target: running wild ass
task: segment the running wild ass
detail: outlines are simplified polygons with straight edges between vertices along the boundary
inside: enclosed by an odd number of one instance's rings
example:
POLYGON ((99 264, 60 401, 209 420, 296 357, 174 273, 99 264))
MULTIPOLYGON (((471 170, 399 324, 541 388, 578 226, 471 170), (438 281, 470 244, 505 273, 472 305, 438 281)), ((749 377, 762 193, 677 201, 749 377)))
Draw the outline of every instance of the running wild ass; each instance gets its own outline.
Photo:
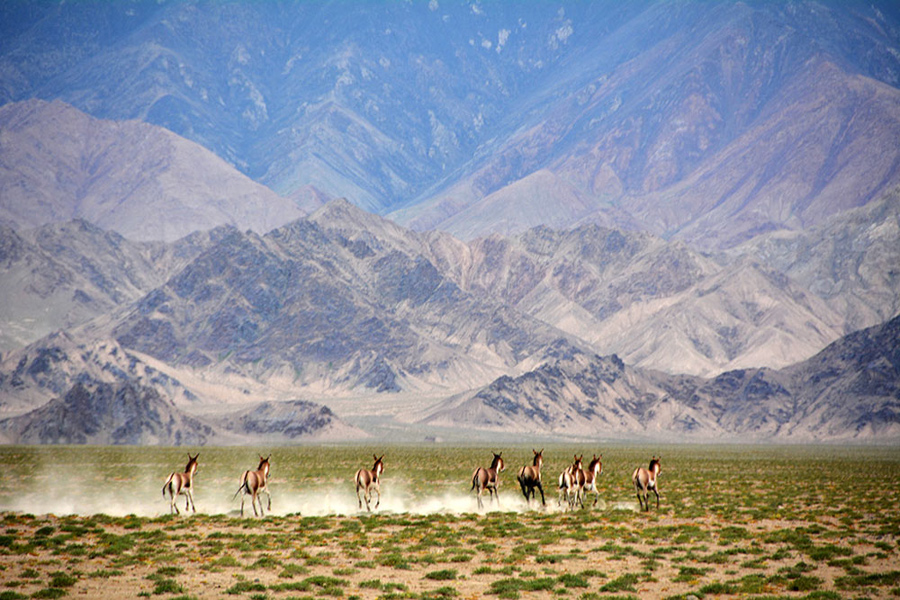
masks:
POLYGON ((267 482, 270 466, 270 455, 264 458, 260 456, 260 461, 257 470, 253 471, 247 470, 241 475, 240 482, 240 486, 233 498, 240 494, 242 499, 241 506, 241 517, 244 513, 244 495, 251 495, 251 505, 254 511, 254 515, 258 516, 255 504, 259 503, 259 513, 264 516, 261 499, 259 497, 260 493, 265 492, 267 496, 267 509, 271 512, 271 496, 267 486, 267 482))
POLYGON ((574 507, 574 503, 572 494, 575 492, 574 485, 575 485, 574 472, 575 464, 567 466, 565 470, 560 473, 558 480, 558 490, 559 494, 558 501, 558 506, 562 506, 564 500, 570 509, 574 507))
POLYGON ((167 490, 170 497, 170 514, 173 512, 180 514, 175 500, 180 493, 186 495, 186 502, 185 511, 190 507, 194 513, 196 512, 192 495, 193 485, 193 477, 198 468, 198 461, 199 453, 193 457, 188 453, 189 460, 183 473, 174 472, 169 475, 162 489, 163 498, 165 498, 167 490))
POLYGON ((378 456, 373 454, 375 460, 372 470, 367 470, 363 468, 358 470, 355 477, 356 489, 360 511, 362 508, 362 500, 360 496, 360 490, 363 490, 363 497, 365 500, 367 511, 371 512, 370 501, 373 490, 378 496, 375 507, 377 509, 380 504, 380 477, 384 469, 383 461, 384 455, 379 458, 378 456))
POLYGON ((593 506, 595 506, 599 498, 599 491, 597 488, 597 479, 602 472, 602 453, 600 456, 594 455, 586 470, 582 468, 582 464, 583 454, 580 458, 576 456, 576 461, 573 465, 573 486, 576 492, 576 502, 577 500, 584 509, 584 498, 585 492, 594 492, 594 498, 593 506))
POLYGON ((472 490, 476 490, 477 501, 479 509, 484 509, 483 504, 482 495, 484 490, 488 490, 492 504, 496 494, 498 506, 499 506, 499 474, 505 470, 505 464, 501 456, 502 453, 493 453, 492 465, 487 469, 478 466, 473 475, 472 482, 472 490))
POLYGON ((526 501, 530 506, 530 499, 535 498, 535 487, 540 491, 542 500, 542 505, 546 506, 541 480, 541 474, 540 472, 543 461, 543 448, 540 452, 533 450, 534 457, 532 465, 526 465, 521 468, 518 473, 517 478, 526 501))
POLYGON ((653 457, 650 462, 648 470, 642 467, 637 468, 633 473, 632 478, 642 510, 649 511, 649 491, 653 491, 656 496, 656 507, 658 510, 660 497, 658 492, 657 479, 661 469, 659 457, 653 457))

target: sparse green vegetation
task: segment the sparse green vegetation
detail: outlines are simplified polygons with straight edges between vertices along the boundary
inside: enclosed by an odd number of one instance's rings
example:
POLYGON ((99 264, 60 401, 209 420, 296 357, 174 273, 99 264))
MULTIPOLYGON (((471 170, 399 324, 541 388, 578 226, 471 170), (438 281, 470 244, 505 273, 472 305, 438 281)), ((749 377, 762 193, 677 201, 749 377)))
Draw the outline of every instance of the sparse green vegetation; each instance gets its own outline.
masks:
MULTIPOLYGON (((896 598, 900 594, 898 493, 891 488, 874 488, 865 474, 874 466, 886 482, 900 476, 900 450, 842 449, 840 455, 809 448, 741 448, 673 447, 664 451, 660 509, 640 514, 626 478, 647 453, 635 448, 604 449, 604 478, 600 481, 602 502, 596 507, 563 512, 550 500, 547 510, 526 510, 506 475, 501 488, 504 510, 478 513, 473 496, 463 511, 428 514, 382 511, 365 514, 331 515, 267 514, 266 519, 238 518, 231 514, 168 515, 162 502, 156 516, 35 516, 0 511, 0 572, 5 583, 0 599, 79 597, 103 585, 118 585, 117 592, 127 596, 199 599, 228 596, 251 599, 330 598, 445 600, 481 596, 518 599, 558 597, 579 600, 650 597, 687 598, 747 597, 765 599, 896 598)), ((426 477, 447 487, 415 489, 405 501, 410 508, 430 494, 466 493, 470 466, 482 461, 484 453, 470 448, 396 448, 389 455, 411 479, 426 477)), ((278 482, 286 488, 295 476, 307 490, 329 483, 334 471, 351 471, 358 463, 347 448, 282 449, 284 455, 302 455, 304 460, 283 460, 278 482)), ((571 452, 544 450, 556 469, 571 452)), ((383 485, 385 503, 399 484, 387 479, 383 485)), ((232 450, 212 449, 204 454, 229 456, 232 450)), ((0 489, 0 502, 17 491, 0 489)), ((202 474, 214 480, 213 465, 202 474)))

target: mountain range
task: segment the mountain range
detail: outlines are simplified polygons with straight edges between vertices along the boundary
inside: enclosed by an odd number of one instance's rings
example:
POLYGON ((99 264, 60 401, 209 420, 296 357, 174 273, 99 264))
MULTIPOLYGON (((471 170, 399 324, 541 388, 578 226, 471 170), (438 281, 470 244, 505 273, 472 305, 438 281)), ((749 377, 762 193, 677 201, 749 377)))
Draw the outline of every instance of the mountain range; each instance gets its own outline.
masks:
MULTIPOLYGON (((143 386, 208 429, 202 439, 225 443, 257 430, 245 417, 229 417, 238 407, 267 403, 244 411, 286 411, 281 402, 300 396, 324 402, 391 396, 424 398, 414 406, 420 427, 494 428, 538 434, 588 435, 601 431, 641 438, 650 420, 663 437, 680 434, 707 440, 726 434, 744 439, 882 440, 896 437, 897 317, 867 334, 839 335, 841 299, 835 308, 773 268, 742 256, 702 254, 650 235, 585 226, 563 232, 540 227, 513 238, 494 236, 467 244, 444 233, 416 233, 336 199, 312 214, 262 236, 227 226, 171 244, 131 243, 78 221, 65 229, 74 248, 115 243, 132 255, 158 257, 156 269, 142 269, 148 290, 81 324, 5 353, 0 362, 0 412, 9 415, 8 439, 28 440, 26 423, 47 418, 50 408, 84 396, 85 379, 115 398, 122 386, 143 386), (611 336, 592 337, 599 328, 622 323, 621 349, 634 354, 626 361, 600 346, 619 342, 611 336), (702 344, 700 322, 706 322, 715 347, 702 344), (695 364, 716 365, 709 373, 689 374, 695 364), (809 422, 820 414, 840 415, 840 421, 809 422), (853 351, 816 350, 832 341, 853 351), (752 416, 740 402, 759 401, 752 416), (827 336, 823 313, 836 320, 827 336), (861 385, 870 370, 882 379, 861 385), (637 314, 645 323, 627 328, 637 314), (642 330, 650 341, 634 344, 642 330), (866 357, 863 363, 848 362, 847 357, 866 357)), ((873 262, 863 249, 874 238, 869 226, 857 236, 858 265, 873 262)), ((873 281, 862 278, 839 298, 872 296, 873 281)), ((898 301, 896 284, 877 279, 879 293, 898 301)), ((51 240, 59 225, 48 225, 25 237, 51 240)), ((115 274, 116 256, 93 270, 115 274)), ((178 439, 199 439, 189 420, 178 439)), ((793 245, 800 251, 819 244, 809 239, 793 245)), ((72 255, 59 240, 56 256, 72 255)), ((293 421, 272 416, 265 422, 286 424, 293 421)), ((47 439, 76 439, 52 431, 47 439)), ((355 431, 344 422, 338 429, 348 435, 355 431)), ((873 243, 872 253, 879 257, 885 248, 873 243)), ((104 253, 84 251, 99 260, 104 253)))
POLYGON ((4 440, 93 443, 236 443, 261 434, 289 441, 309 435, 360 436, 320 402, 347 407, 387 396, 399 399, 392 415, 418 427, 483 427, 542 434, 591 435, 604 428, 635 437, 648 422, 659 431, 701 439, 885 440, 897 438, 894 323, 900 304, 900 11, 893 2, 559 3, 196 3, 135 0, 124 3, 7 2, 0 7, 0 410, 4 440), (40 425, 76 411, 97 413, 128 406, 128 424, 86 417, 63 427, 40 425), (874 360, 858 365, 831 349, 851 346, 874 360))
MULTIPOLYGON (((900 11, 894 2, 745 2, 714 5, 702 2, 485 3, 468 1, 393 3, 297 2, 209 4, 136 0, 126 3, 68 3, 12 2, 3 8, 0 105, 34 99, 61 100, 95 117, 115 121, 128 131, 125 145, 88 142, 94 173, 115 172, 103 159, 114 152, 134 167, 160 168, 128 154, 152 148, 159 161, 175 168, 188 162, 183 145, 161 135, 151 139, 137 121, 157 125, 203 146, 253 180, 287 198, 338 197, 417 229, 444 229, 465 240, 495 232, 511 235, 541 224, 562 229, 586 222, 639 229, 707 248, 726 248, 770 230, 801 230, 876 199, 900 184, 900 11)), ((248 182, 223 178, 213 156, 192 155, 205 185, 241 186, 218 198, 249 208, 241 217, 248 226, 273 225, 270 213, 293 210, 248 182)), ((90 205, 98 182, 75 180, 66 190, 90 205)), ((116 227, 94 215, 94 222, 122 233, 158 206, 153 203, 116 227)), ((190 211, 203 197, 182 205, 176 221, 195 219, 200 230, 210 224, 190 211)), ((142 228, 142 239, 188 234, 172 224, 176 231, 142 228)), ((119 196, 146 199, 154 190, 125 186, 119 196)), ((155 192, 173 193, 162 173, 156 177, 155 192)), ((70 163, 51 165, 64 174, 70 163)), ((21 199, 38 200, 41 189, 21 199)))

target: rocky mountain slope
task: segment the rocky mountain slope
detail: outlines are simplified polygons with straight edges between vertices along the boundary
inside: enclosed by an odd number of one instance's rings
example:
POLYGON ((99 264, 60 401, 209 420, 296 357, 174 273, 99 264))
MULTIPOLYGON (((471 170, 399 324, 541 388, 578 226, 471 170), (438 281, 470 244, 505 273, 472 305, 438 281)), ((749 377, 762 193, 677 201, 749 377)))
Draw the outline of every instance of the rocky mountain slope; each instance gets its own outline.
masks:
POLYGON ((353 439, 366 436, 364 432, 346 423, 325 406, 308 401, 252 402, 251 408, 210 410, 212 402, 205 401, 178 380, 157 369, 111 340, 100 340, 86 344, 78 343, 68 334, 55 334, 22 350, 11 353, 0 363, 0 440, 4 443, 175 445, 236 444, 265 439, 274 443, 291 443, 313 439, 353 439))
MULTIPOLYGON (((225 227, 195 240, 151 249, 166 269, 183 264, 171 277, 136 301, 128 302, 85 324, 5 354, 0 363, 0 396, 5 414, 16 417, 43 405, 56 406, 84 377, 113 391, 128 385, 146 387, 214 429, 216 440, 253 433, 285 439, 316 424, 319 436, 354 436, 360 432, 333 425, 326 410, 295 417, 302 404, 273 403, 235 409, 232 405, 301 397, 358 397, 401 393, 451 399, 425 421, 430 425, 486 424, 515 430, 585 435, 602 423, 617 435, 637 436, 643 427, 666 435, 680 431, 702 439, 728 433, 753 438, 833 439, 848 435, 890 437, 894 418, 875 384, 870 390, 858 382, 818 390, 814 384, 832 372, 861 372, 878 363, 878 348, 896 349, 891 327, 868 336, 881 341, 874 351, 853 350, 866 364, 823 368, 811 375, 803 365, 774 370, 757 368, 768 361, 785 361, 807 336, 827 331, 827 303, 770 268, 742 257, 702 254, 653 236, 586 226, 564 232, 539 228, 513 238, 490 237, 468 245, 443 233, 418 234, 341 201, 333 201, 312 215, 262 236, 225 227), (638 362, 672 360, 668 374, 616 358, 599 358, 601 344, 620 345, 638 362), (707 379, 684 373, 701 362, 722 365, 744 359, 748 366, 707 379), (846 411, 821 406, 840 389, 855 401, 846 411), (862 424, 857 435, 846 432, 851 423, 862 424), (812 423, 822 413, 835 418, 812 423)), ((857 265, 873 262, 882 246, 858 244, 857 265)), ((895 299, 898 291, 881 280, 868 278, 880 290, 895 299)), ((839 337, 837 324, 828 335, 839 337)))
POLYGON ((422 243, 416 235, 337 200, 308 220, 301 220, 262 236, 233 230, 166 283, 123 312, 104 333, 116 338, 122 345, 170 364, 308 386, 318 390, 364 389, 381 393, 421 387, 466 386, 481 384, 512 368, 562 333, 499 302, 465 293, 421 253, 422 243), (347 236, 353 224, 365 222, 358 235, 347 236), (319 220, 334 222, 334 228, 320 226, 319 220))
POLYGON ((852 331, 885 321, 900 312, 900 211, 900 190, 895 190, 870 204, 834 217, 824 223, 805 232, 778 232, 759 237, 735 249, 735 255, 752 256, 824 300, 844 320, 846 329, 852 331))
POLYGON ((592 226, 582 226, 566 232, 541 227, 510 238, 495 236, 471 242, 463 254, 448 255, 440 264, 455 265, 451 270, 463 289, 498 299, 581 339, 602 353, 617 353, 629 364, 679 373, 707 374, 741 366, 784 366, 810 356, 844 333, 842 319, 822 300, 778 272, 751 259, 730 260, 725 257, 700 253, 678 242, 672 243, 651 235, 618 231, 592 226))
POLYGON ((24 346, 52 332, 77 326, 120 306, 134 301, 162 283, 183 267, 217 234, 213 231, 195 234, 172 244, 131 242, 114 232, 105 231, 82 219, 68 222, 48 224, 39 228, 19 230, 0 225, 0 321, 0 352, 24 346))
POLYGON ((0 106, 0 219, 24 229, 79 218, 136 241, 158 240, 174 241, 196 231, 206 231, 224 223, 263 233, 304 214, 293 202, 250 180, 211 152, 163 128, 135 121, 117 122, 98 120, 61 102, 28 101, 0 106))
POLYGON ((214 439, 214 431, 211 427, 183 414, 153 387, 143 386, 134 382, 112 383, 80 380, 62 396, 24 415, 0 421, 0 433, 8 442, 26 444, 171 445, 204 445, 214 439))
POLYGON ((634 438, 658 441, 710 440, 877 441, 900 440, 900 316, 887 323, 846 336, 807 361, 781 370, 756 369, 729 371, 711 379, 668 375, 626 366, 617 356, 589 355, 563 344, 556 345, 540 367, 518 377, 503 377, 476 392, 448 399, 422 421, 447 427, 469 427, 533 433, 539 432, 612 439, 634 438))
MULTIPOLYGON (((21 4, 3 7, 4 35, 0 50, 0 103, 60 99, 97 118, 151 122, 205 146, 250 177, 287 197, 310 186, 418 228, 444 228, 465 239, 491 232, 514 234, 540 224, 563 227, 585 222, 632 227, 710 247, 729 247, 769 230, 801 230, 839 212, 866 204, 900 183, 896 140, 900 131, 900 12, 894 2, 789 3, 621 2, 501 3, 442 2, 357 4, 339 2, 233 3, 206 5, 139 0, 128 3, 21 4)), ((141 165, 132 144, 116 150, 141 165)), ((201 227, 202 215, 180 212, 201 227)), ((157 228, 151 235, 175 235, 157 228)))

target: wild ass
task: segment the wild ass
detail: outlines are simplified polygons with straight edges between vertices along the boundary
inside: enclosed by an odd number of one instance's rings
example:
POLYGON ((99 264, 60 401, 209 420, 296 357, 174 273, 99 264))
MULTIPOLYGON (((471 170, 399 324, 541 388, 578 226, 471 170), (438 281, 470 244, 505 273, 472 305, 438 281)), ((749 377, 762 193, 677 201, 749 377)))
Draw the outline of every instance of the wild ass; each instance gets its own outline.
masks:
POLYGON ((198 461, 199 453, 193 457, 188 453, 189 460, 183 473, 175 472, 171 473, 162 488, 162 494, 165 499, 167 490, 170 496, 170 515, 173 511, 179 515, 180 513, 176 504, 176 499, 179 494, 184 494, 186 497, 186 504, 185 511, 190 506, 193 512, 196 512, 192 495, 193 485, 193 477, 198 468, 198 461))
POLYGON ((661 469, 659 457, 653 457, 650 462, 648 470, 642 467, 637 468, 633 473, 632 478, 642 510, 649 511, 649 500, 648 502, 649 491, 653 491, 656 496, 656 507, 659 508, 659 503, 660 497, 658 492, 657 479, 661 469))
POLYGON ((242 499, 241 506, 241 517, 244 513, 244 495, 251 495, 251 505, 254 511, 254 515, 258 516, 255 504, 259 503, 259 512, 264 516, 261 500, 258 495, 264 491, 267 496, 267 509, 271 512, 271 495, 267 487, 267 480, 270 468, 270 455, 264 458, 260 456, 260 461, 257 470, 253 471, 247 470, 241 475, 239 488, 233 498, 240 494, 242 499))
POLYGON ((472 478, 472 490, 476 490, 477 501, 479 509, 484 509, 483 504, 482 495, 485 489, 489 491, 491 502, 492 504, 496 494, 498 506, 499 506, 499 474, 505 470, 505 464, 501 456, 502 453, 493 453, 492 465, 487 469, 479 466, 475 471, 472 478))
POLYGON ((377 455, 373 454, 375 460, 372 470, 367 470, 363 468, 358 470, 355 477, 356 489, 360 511, 362 508, 362 500, 360 496, 360 490, 363 490, 363 497, 365 500, 367 511, 371 512, 370 501, 373 490, 378 496, 375 508, 377 509, 380 504, 380 477, 384 469, 383 461, 384 455, 379 458, 377 455))
POLYGON ((518 473, 517 478, 526 501, 530 506, 530 499, 535 498, 535 487, 540 491, 542 500, 542 505, 545 506, 545 501, 544 494, 541 482, 541 475, 540 471, 543 461, 543 449, 539 452, 533 450, 534 457, 532 465, 526 465, 521 468, 518 473))
POLYGON ((558 490, 559 494, 558 499, 558 506, 562 506, 564 500, 571 510, 574 505, 572 494, 575 492, 574 465, 575 464, 567 466, 565 470, 560 473, 558 480, 558 490))
POLYGON ((602 472, 602 453, 600 456, 594 455, 586 470, 582 468, 582 461, 583 457, 576 457, 576 462, 573 466, 573 475, 574 481, 573 486, 576 491, 576 500, 580 503, 582 508, 584 508, 584 496, 586 491, 590 491, 594 493, 594 507, 599 499, 599 491, 597 488, 597 479, 602 472))

